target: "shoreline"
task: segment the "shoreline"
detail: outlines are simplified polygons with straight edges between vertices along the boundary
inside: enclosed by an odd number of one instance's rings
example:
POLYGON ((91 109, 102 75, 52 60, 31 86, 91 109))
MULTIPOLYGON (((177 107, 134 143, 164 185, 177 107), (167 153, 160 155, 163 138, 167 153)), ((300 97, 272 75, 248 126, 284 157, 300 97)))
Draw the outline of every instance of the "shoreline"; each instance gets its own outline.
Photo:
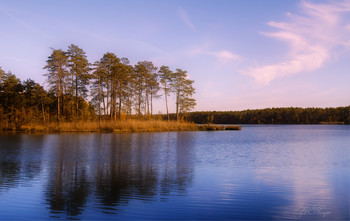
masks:
POLYGON ((0 132, 9 133, 7 132, 20 133, 59 133, 63 132, 72 133, 119 133, 142 132, 164 132, 187 131, 203 131, 226 130, 241 130, 241 126, 233 125, 224 125, 226 126, 212 124, 200 125, 194 123, 173 121, 153 120, 128 120, 124 121, 104 121, 99 123, 98 121, 82 122, 61 122, 60 124, 54 123, 46 124, 30 124, 21 126, 18 128, 2 128, 0 132))

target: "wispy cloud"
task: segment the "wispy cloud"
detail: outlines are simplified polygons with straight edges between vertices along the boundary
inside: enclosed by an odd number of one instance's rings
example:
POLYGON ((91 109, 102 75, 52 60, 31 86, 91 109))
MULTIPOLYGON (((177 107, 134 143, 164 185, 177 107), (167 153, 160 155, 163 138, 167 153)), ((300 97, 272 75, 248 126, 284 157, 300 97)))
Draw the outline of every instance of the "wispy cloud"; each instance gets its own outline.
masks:
POLYGON ((222 51, 212 52, 208 52, 208 54, 215 56, 221 63, 234 62, 241 60, 240 56, 237 55, 226 50, 220 50, 222 51))
POLYGON ((23 21, 17 17, 15 16, 9 11, 5 9, 0 7, 0 12, 3 12, 5 14, 11 19, 21 25, 31 30, 34 30, 34 28, 23 21))
POLYGON ((216 51, 208 50, 206 47, 208 46, 204 46, 200 47, 194 48, 189 51, 189 55, 191 56, 202 55, 212 56, 216 58, 218 62, 222 63, 223 64, 231 62, 236 62, 242 60, 242 58, 238 55, 227 50, 222 50, 216 51))
POLYGON ((43 35, 47 37, 52 39, 54 37, 50 35, 49 35, 45 32, 39 29, 32 25, 28 22, 27 22, 22 19, 21 19, 17 16, 16 16, 10 11, 4 8, 1 8, 0 6, 0 14, 1 12, 4 13, 9 18, 18 24, 33 32, 35 32, 43 35))
POLYGON ((178 11, 178 15, 180 18, 186 25, 188 27, 192 30, 195 31, 195 27, 192 22, 189 15, 188 16, 187 10, 186 12, 183 8, 179 8, 178 11))
POLYGON ((263 35, 286 42, 290 46, 290 50, 287 56, 281 61, 275 64, 249 68, 243 72, 253 77, 258 83, 266 85, 271 81, 278 78, 303 72, 307 72, 316 70, 320 68, 337 52, 336 48, 340 46, 350 48, 350 22, 346 21, 344 15, 349 14, 350 10, 350 1, 335 1, 328 4, 317 4, 306 1, 302 1, 300 5, 303 13, 299 15, 295 15, 291 13, 285 13, 289 20, 288 22, 276 22, 272 21, 267 24, 270 26, 279 30, 278 31, 269 33, 262 33, 263 35))

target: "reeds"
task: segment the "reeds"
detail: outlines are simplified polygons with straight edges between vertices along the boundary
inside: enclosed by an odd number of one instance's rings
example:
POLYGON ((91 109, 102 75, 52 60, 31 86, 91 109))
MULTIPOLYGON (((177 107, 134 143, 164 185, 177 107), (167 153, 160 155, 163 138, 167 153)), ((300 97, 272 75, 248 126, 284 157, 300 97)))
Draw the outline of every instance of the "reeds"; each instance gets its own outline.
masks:
POLYGON ((17 131, 26 132, 116 132, 147 132, 170 131, 184 131, 197 130, 197 126, 193 123, 172 121, 152 120, 125 120, 121 121, 103 121, 100 123, 97 121, 89 121, 67 122, 53 123, 45 125, 30 124, 30 125, 21 126, 17 131))
POLYGON ((2 129, 4 131, 22 132, 29 133, 44 133, 67 132, 86 132, 109 133, 134 132, 150 132, 173 131, 195 131, 202 130, 200 131, 227 130, 241 130, 241 126, 233 125, 220 125, 210 124, 200 125, 192 123, 180 121, 149 120, 142 120, 128 119, 130 120, 112 121, 101 121, 100 123, 97 121, 88 121, 66 122, 55 123, 45 124, 30 124, 22 126, 18 128, 14 128, 2 129))

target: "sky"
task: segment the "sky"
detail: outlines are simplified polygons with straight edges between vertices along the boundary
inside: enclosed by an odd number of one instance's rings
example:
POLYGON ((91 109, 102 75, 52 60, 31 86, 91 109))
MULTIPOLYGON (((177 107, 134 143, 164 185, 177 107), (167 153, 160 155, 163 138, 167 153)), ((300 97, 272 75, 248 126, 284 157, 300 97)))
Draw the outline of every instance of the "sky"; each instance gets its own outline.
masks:
MULTIPOLYGON (((229 111, 278 107, 333 107, 350 105, 350 0, 327 1, 303 0, 132 0, 125 1, 109 0, 61 0, 57 1, 37 0, 0 0, 0 67, 6 72, 10 71, 23 81, 29 78, 41 84, 45 84, 45 65, 52 48, 66 50, 70 44, 75 44, 84 50, 91 63, 98 60, 107 52, 113 52, 119 57, 126 57, 134 64, 143 60, 151 61, 158 67, 165 65, 174 71, 178 68, 186 70, 196 89, 195 98, 197 102, 196 111, 229 111)), ((155 112, 165 112, 164 99, 159 99, 155 104, 155 112)), ((174 98, 170 98, 170 111, 174 112, 174 98)))

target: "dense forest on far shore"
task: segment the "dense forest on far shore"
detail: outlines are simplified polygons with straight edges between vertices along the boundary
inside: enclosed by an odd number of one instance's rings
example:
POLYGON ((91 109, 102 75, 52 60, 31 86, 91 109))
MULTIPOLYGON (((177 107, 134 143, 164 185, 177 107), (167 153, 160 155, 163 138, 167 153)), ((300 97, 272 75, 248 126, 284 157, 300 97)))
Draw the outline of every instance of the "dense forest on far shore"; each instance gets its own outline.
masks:
MULTIPOLYGON (((272 108, 238 111, 229 111, 195 112, 187 113, 185 120, 200 124, 205 124, 209 123, 220 124, 321 124, 319 123, 349 124, 350 106, 345 107, 327 108, 299 108, 295 107, 281 108, 272 108)), ((170 115, 171 119, 175 119, 175 115, 170 115)), ((164 119, 167 116, 163 116, 164 119)))

